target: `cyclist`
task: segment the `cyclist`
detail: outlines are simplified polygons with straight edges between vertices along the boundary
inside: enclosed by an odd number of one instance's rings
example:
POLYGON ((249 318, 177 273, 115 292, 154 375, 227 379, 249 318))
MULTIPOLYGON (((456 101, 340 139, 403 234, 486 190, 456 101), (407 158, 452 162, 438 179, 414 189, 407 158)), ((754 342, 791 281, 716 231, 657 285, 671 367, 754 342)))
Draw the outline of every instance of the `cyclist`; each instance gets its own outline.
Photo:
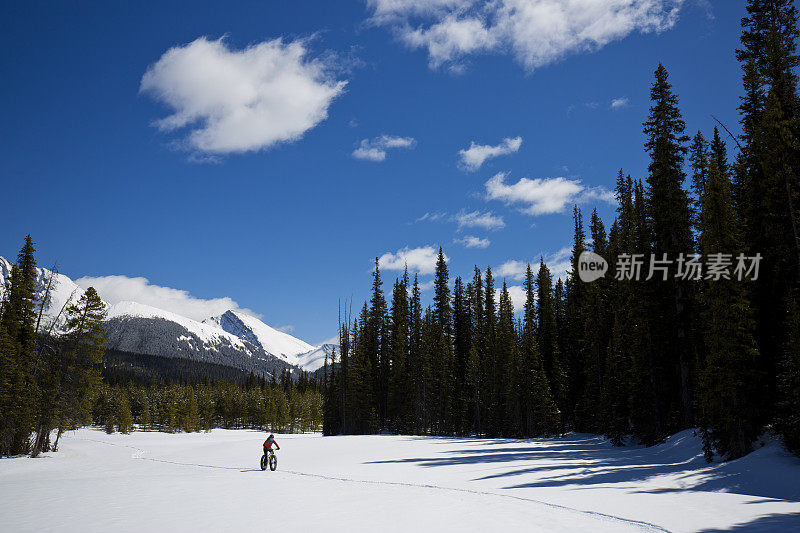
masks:
POLYGON ((275 440, 273 434, 270 434, 263 444, 264 451, 264 455, 268 455, 268 453, 271 449, 273 444, 275 445, 277 450, 280 450, 280 447, 275 440))

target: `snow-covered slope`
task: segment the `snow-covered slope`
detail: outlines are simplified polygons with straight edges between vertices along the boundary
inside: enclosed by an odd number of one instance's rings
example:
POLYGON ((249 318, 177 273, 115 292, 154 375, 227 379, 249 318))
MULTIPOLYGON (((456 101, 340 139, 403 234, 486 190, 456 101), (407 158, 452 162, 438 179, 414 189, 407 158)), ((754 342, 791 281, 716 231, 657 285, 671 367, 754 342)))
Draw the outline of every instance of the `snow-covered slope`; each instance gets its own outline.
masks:
MULTIPOLYGON (((80 298, 84 291, 68 277, 59 273, 54 274, 47 268, 37 268, 36 292, 39 300, 44 296, 46 289, 52 278, 52 284, 49 301, 45 307, 42 315, 41 330, 48 330, 55 320, 56 330, 63 325, 64 311, 69 304, 74 303, 80 298)), ((6 282, 10 278, 12 263, 0 256, 0 297, 2 297, 6 282)))
POLYGON ((253 346, 234 335, 228 333, 216 327, 193 320, 168 311, 131 301, 125 301, 112 305, 108 311, 107 320, 119 318, 127 319, 134 318, 163 319, 174 323, 183 327, 201 342, 210 345, 214 345, 226 342, 247 351, 252 352, 253 346))
POLYGON ((181 357, 231 366, 260 374, 278 372, 289 365, 265 351, 260 347, 212 325, 199 322, 168 311, 130 301, 124 301, 111 306, 108 312, 107 329, 107 347, 121 351, 169 357, 181 357))
POLYGON ((338 354, 338 346, 331 344, 324 344, 306 353, 297 356, 297 365, 310 372, 313 372, 323 367, 326 355, 328 356, 330 365, 332 352, 335 348, 338 354))
POLYGON ((230 310, 221 315, 204 320, 205 325, 212 325, 256 346, 292 365, 298 366, 299 362, 298 356, 313 351, 316 347, 307 343, 288 334, 277 330, 267 325, 255 317, 239 312, 230 310))

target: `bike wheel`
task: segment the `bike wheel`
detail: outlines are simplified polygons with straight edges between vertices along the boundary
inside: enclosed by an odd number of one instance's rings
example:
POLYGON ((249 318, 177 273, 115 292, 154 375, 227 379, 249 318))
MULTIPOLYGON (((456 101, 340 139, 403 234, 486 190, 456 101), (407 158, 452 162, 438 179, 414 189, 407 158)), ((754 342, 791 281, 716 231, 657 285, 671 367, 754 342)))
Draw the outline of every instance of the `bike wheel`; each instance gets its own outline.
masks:
POLYGON ((267 466, 267 459, 265 455, 262 455, 260 462, 260 466, 262 471, 266 470, 267 466))
POLYGON ((275 471, 277 467, 277 458, 275 454, 271 454, 270 458, 269 459, 269 466, 271 471, 275 471))

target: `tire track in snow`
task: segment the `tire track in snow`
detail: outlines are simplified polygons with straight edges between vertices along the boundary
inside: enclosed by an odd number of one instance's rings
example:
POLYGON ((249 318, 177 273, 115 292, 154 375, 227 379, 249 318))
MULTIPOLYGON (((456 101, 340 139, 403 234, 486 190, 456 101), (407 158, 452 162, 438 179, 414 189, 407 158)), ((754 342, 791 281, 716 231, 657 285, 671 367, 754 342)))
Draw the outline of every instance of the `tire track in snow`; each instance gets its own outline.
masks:
MULTIPOLYGON (((661 533, 671 533, 667 529, 652 523, 634 520, 599 512, 583 510, 566 506, 550 503, 540 500, 507 494, 454 487, 447 487, 430 484, 419 484, 403 482, 372 480, 362 480, 351 478, 330 476, 290 470, 281 470, 277 473, 341 482, 417 488, 464 493, 476 495, 491 496, 538 504, 551 509, 570 512, 603 521, 634 526, 639 528, 643 531, 661 533)), ((133 446, 72 436, 71 438, 135 450, 130 459, 135 459, 175 465, 226 470, 234 470, 242 472, 260 472, 260 469, 234 467, 174 461, 143 456, 147 451, 133 446)))
POLYGON ((638 527, 645 531, 663 533, 671 533, 667 529, 652 523, 634 520, 599 512, 583 510, 551 503, 531 498, 493 492, 453 487, 447 487, 429 484, 417 484, 413 483, 373 480, 362 480, 286 470, 281 470, 280 473, 344 482, 397 486, 420 488, 498 497, 538 504, 553 509, 571 512, 608 522, 621 523, 638 527))

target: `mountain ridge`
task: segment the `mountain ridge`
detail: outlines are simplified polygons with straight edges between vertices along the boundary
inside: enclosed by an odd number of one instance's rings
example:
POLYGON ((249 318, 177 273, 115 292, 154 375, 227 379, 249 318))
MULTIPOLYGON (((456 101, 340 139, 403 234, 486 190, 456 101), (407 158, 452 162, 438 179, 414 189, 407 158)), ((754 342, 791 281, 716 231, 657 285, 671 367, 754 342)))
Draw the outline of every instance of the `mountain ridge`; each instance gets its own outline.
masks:
MULTIPOLYGON (((269 326, 257 318, 235 310, 229 310, 218 316, 198 321, 161 308, 133 301, 121 301, 112 305, 107 302, 107 348, 156 356, 181 357, 219 364, 229 365, 242 370, 271 375, 284 369, 313 371, 321 365, 316 354, 324 346, 315 346, 269 326)), ((56 282, 48 303, 43 312, 43 323, 40 329, 58 332, 63 325, 64 311, 68 305, 75 303, 85 291, 67 276, 39 266, 36 284, 37 299, 41 300, 51 277, 56 282)), ((0 297, 10 275, 11 263, 0 255, 0 297)))

